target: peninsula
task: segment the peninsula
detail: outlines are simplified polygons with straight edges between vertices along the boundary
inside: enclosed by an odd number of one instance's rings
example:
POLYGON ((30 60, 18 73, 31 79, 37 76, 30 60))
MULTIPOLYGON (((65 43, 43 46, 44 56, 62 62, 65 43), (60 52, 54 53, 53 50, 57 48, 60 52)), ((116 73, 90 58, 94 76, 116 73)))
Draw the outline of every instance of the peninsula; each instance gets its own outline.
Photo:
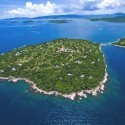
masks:
POLYGON ((121 39, 116 42, 112 43, 112 45, 121 47, 125 47, 125 38, 123 38, 121 39))
POLYGON ((112 17, 108 18, 110 17, 101 18, 92 18, 88 20, 93 21, 102 21, 109 22, 120 23, 124 23, 125 21, 125 17, 123 16, 119 17, 121 16, 116 17, 118 16, 114 17, 110 18, 112 17))
POLYGON ((50 95, 58 95, 74 100, 75 97, 82 97, 86 98, 88 93, 96 96, 98 92, 102 92, 104 89, 104 84, 107 80, 107 76, 105 60, 103 54, 102 55, 100 44, 96 44, 91 42, 92 41, 78 39, 74 39, 60 38, 62 39, 58 39, 44 43, 29 46, 16 49, 10 52, 0 55, 0 79, 3 80, 10 80, 14 82, 16 82, 19 80, 23 80, 30 84, 34 90, 35 89, 38 92, 50 95))

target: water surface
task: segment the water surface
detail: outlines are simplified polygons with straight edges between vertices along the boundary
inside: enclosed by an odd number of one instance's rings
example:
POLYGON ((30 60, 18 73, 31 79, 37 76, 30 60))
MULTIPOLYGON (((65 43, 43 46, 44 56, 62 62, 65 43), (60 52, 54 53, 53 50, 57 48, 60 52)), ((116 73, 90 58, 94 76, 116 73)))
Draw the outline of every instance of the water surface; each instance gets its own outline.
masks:
MULTIPOLYGON (((59 97, 50 96, 41 94, 37 94, 31 89, 29 85, 22 81, 15 83, 4 81, 0 81, 0 124, 3 125, 124 125, 125 123, 125 69, 125 49, 117 47, 110 46, 106 46, 102 48, 108 67, 109 78, 106 84, 104 93, 96 97, 91 96, 86 99, 73 101, 59 97)), ((81 19, 77 19, 65 24, 56 24, 48 23, 45 19, 39 22, 27 23, 22 23, 22 19, 18 20, 17 19, 17 23, 13 23, 9 20, 0 21, 0 53, 7 52, 15 48, 24 46, 25 45, 38 44, 36 43, 44 42, 58 38, 66 37, 69 38, 77 38, 88 39, 95 42, 100 43, 109 43, 118 39, 125 36, 125 23, 94 22, 89 21, 81 19)))

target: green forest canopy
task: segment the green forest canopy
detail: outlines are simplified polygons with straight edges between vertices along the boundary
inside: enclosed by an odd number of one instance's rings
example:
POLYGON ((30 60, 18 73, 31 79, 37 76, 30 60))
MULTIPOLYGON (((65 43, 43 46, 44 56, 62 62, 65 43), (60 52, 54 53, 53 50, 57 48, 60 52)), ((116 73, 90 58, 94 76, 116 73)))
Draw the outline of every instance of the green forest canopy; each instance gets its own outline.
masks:
POLYGON ((96 44, 89 41, 88 40, 74 39, 60 38, 62 39, 57 39, 46 43, 42 43, 37 45, 33 45, 16 49, 10 52, 0 55, 0 76, 3 77, 7 77, 12 76, 16 78, 20 77, 23 78, 27 78, 27 79, 32 81, 41 89, 47 91, 52 91, 54 90, 62 93, 66 93, 77 92, 82 90, 91 89, 97 87, 102 80, 103 80, 105 73, 105 68, 106 68, 104 60, 103 55, 99 48, 99 44, 96 44))

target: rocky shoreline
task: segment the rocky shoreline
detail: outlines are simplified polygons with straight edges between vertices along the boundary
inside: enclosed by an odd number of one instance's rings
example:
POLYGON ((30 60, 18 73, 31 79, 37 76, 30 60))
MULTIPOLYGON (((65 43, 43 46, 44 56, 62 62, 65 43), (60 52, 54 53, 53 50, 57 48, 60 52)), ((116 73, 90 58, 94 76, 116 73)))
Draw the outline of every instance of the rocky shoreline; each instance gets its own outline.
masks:
POLYGON ((21 78, 7 77, 0 77, 0 80, 6 80, 10 81, 15 82, 22 80, 31 85, 31 86, 35 91, 36 92, 42 93, 48 95, 52 95, 61 96, 65 98, 67 98, 73 100, 74 100, 76 96, 82 97, 83 98, 87 98, 88 93, 89 94, 95 96, 99 95, 98 94, 98 92, 99 92, 103 93, 104 89, 104 85, 107 81, 108 77, 108 73, 106 71, 104 78, 104 80, 100 82, 99 86, 93 89, 89 90, 83 90, 80 92, 76 92, 78 93, 74 92, 69 94, 63 94, 56 91, 53 91, 47 92, 43 90, 38 88, 35 83, 25 78, 21 78))
MULTIPOLYGON (((105 86, 104 86, 108 79, 107 67, 106 63, 104 64, 106 65, 104 79, 100 82, 99 86, 90 90, 83 90, 80 92, 75 92, 68 94, 63 94, 56 91, 53 91, 47 92, 43 90, 38 88, 34 82, 29 80, 25 78, 16 78, 9 76, 11 77, 0 77, 0 80, 6 80, 10 81, 15 82, 22 80, 31 85, 31 87, 36 91, 34 92, 42 93, 48 95, 63 96, 61 97, 67 98, 73 100, 76 98, 77 95, 80 99, 83 98, 87 98, 87 95, 91 95, 96 96, 99 94, 97 93, 103 93, 105 86)), ((100 50, 102 53, 101 47, 100 45, 100 50)), ((103 56, 104 58, 104 53, 103 56)), ((105 62, 105 57, 104 60, 105 62)))
POLYGON ((116 45, 112 45, 118 47, 125 48, 125 46, 116 45))

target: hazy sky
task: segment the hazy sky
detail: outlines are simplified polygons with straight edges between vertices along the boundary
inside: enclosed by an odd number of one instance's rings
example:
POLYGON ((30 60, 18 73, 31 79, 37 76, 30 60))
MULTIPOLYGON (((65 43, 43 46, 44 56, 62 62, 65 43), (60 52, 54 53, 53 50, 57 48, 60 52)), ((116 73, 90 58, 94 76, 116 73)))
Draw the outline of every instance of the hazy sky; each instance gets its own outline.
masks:
POLYGON ((0 0, 0 18, 19 17, 32 17, 50 15, 69 14, 81 14, 79 15, 86 14, 105 14, 118 13, 120 12, 125 13, 125 0, 48 0, 50 1, 46 0, 0 0))

